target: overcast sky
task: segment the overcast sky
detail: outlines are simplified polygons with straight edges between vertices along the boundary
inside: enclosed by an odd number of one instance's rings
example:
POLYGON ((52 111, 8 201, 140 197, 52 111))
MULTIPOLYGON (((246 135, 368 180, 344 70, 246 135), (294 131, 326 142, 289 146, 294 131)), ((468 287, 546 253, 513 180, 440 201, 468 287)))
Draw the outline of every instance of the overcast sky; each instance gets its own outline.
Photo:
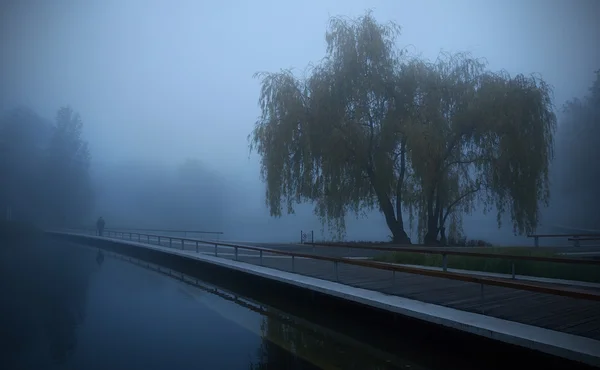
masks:
POLYGON ((251 77, 254 72, 293 67, 301 69, 324 56, 324 35, 329 15, 358 16, 370 7, 380 21, 394 20, 404 29, 398 45, 434 59, 440 50, 472 52, 475 56, 487 58, 492 70, 505 69, 511 73, 539 73, 555 87, 556 103, 584 94, 596 69, 600 68, 600 27, 596 21, 600 12, 600 1, 515 0, 481 1, 438 0, 418 1, 383 0, 379 1, 340 0, 298 1, 162 1, 154 0, 2 1, 0 66, 1 107, 5 109, 22 103, 51 118, 59 106, 69 104, 81 113, 86 125, 85 130, 97 160, 118 158, 177 159, 186 156, 197 156, 214 165, 238 165, 247 161, 246 138, 260 112, 257 105, 259 82, 251 77))

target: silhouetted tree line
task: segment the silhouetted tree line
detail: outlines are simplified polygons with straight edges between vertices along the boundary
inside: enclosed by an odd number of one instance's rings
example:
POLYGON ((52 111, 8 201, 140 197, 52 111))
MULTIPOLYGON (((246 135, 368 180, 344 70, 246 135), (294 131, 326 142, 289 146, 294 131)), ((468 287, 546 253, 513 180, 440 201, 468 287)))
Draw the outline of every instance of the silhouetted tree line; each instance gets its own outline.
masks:
POLYGON ((188 159, 175 166, 151 162, 139 162, 95 167, 93 179, 98 214, 102 214, 112 227, 134 227, 221 231, 223 227, 223 220, 227 199, 224 195, 225 180, 197 159, 188 159))
POLYGON ((564 106, 563 119, 559 127, 557 138, 555 171, 554 176, 557 198, 562 199, 560 210, 561 216, 561 222, 568 226, 593 229, 600 229, 600 213, 598 209, 600 202, 600 162, 600 70, 598 70, 587 95, 582 99, 576 98, 567 102, 564 106))
POLYGON ((82 138, 82 121, 79 115, 69 107, 63 107, 58 110, 54 121, 47 120, 27 108, 17 108, 4 114, 0 119, 0 204, 2 218, 10 217, 14 220, 32 222, 45 226, 60 227, 78 225, 88 216, 92 206, 93 197, 89 174, 90 156, 87 142, 82 138))

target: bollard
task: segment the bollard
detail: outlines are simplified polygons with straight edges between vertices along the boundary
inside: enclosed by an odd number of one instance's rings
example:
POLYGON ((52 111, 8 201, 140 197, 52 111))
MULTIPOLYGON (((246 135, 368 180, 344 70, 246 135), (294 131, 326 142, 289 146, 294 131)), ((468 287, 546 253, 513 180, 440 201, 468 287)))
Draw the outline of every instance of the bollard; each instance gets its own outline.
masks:
POLYGON ((443 271, 446 272, 447 270, 447 255, 445 254, 442 255, 443 259, 443 271))
POLYGON ((396 276, 396 271, 394 270, 392 270, 392 286, 395 286, 396 276))
POLYGON ((513 279, 517 278, 515 277, 516 273, 515 268, 515 262, 513 261, 511 261, 511 265, 512 279, 513 279))

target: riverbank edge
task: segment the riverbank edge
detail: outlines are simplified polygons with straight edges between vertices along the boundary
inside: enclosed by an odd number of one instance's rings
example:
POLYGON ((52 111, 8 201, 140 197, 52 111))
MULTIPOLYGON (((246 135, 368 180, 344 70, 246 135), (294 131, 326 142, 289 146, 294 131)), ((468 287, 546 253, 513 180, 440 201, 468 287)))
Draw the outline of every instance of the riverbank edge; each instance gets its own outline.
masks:
POLYGON ((535 356, 536 360, 546 362, 553 368, 573 368, 575 364, 600 366, 600 342, 590 339, 434 305, 309 277, 249 264, 201 254, 139 243, 76 234, 48 233, 51 237, 66 241, 84 244, 108 250, 169 267, 187 274, 191 273, 208 282, 229 289, 252 295, 276 297, 298 306, 317 307, 325 315, 335 315, 339 318, 351 321, 353 325, 367 325, 372 329, 376 328, 390 335, 399 331, 409 332, 417 343, 422 341, 429 345, 440 346, 458 356, 481 357, 481 361, 499 361, 497 354, 509 351, 520 356, 535 356))

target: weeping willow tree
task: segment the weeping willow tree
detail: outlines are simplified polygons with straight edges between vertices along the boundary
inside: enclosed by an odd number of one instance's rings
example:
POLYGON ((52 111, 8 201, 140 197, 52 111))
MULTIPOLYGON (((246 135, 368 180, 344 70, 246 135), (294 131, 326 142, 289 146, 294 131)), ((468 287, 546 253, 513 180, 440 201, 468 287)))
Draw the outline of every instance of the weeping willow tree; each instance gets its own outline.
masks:
POLYGON ((418 226, 426 244, 436 242, 439 233, 444 244, 446 236, 445 230, 449 221, 450 235, 457 238, 462 226, 462 215, 470 212, 478 205, 483 205, 484 210, 497 209, 498 226, 505 211, 510 214, 515 233, 531 232, 538 224, 541 205, 549 202, 548 168, 553 154, 553 137, 556 124, 549 86, 539 78, 520 75, 512 77, 505 73, 490 73, 485 70, 485 64, 464 54, 445 54, 434 63, 414 62, 409 67, 417 77, 418 86, 415 98, 418 113, 407 131, 408 158, 411 164, 411 187, 415 196, 409 204, 411 215, 418 216, 418 226))
POLYGON ((292 213, 294 204, 308 202, 315 203, 315 212, 325 224, 342 235, 345 228, 345 215, 378 208, 383 214, 395 242, 402 243, 410 242, 404 228, 402 213, 402 196, 405 190, 405 178, 407 170, 405 128, 410 118, 410 107, 413 101, 410 87, 400 82, 402 78, 400 62, 401 53, 394 47, 400 28, 393 23, 380 24, 368 13, 354 20, 333 18, 326 33, 326 57, 317 65, 309 69, 309 74, 303 78, 297 78, 289 71, 258 74, 262 86, 259 101, 263 113, 250 136, 251 146, 261 157, 261 173, 266 185, 266 201, 272 216, 281 216, 285 204, 288 213, 292 213))

